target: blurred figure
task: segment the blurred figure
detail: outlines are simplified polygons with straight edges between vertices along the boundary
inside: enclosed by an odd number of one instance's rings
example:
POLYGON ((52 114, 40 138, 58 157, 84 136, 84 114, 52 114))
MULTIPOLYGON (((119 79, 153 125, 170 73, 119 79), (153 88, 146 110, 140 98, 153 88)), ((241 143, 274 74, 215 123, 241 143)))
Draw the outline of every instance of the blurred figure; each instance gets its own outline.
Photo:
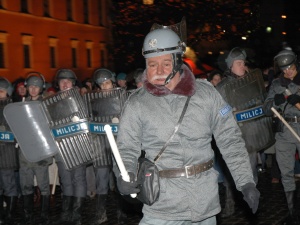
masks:
POLYGON ((134 75, 135 85, 136 83, 137 88, 139 88, 143 86, 143 74, 144 70, 145 69, 139 68, 135 70, 134 75))
MULTIPOLYGON (((17 151, 15 147, 15 142, 11 134, 9 138, 1 138, 0 143, 0 156, 1 154, 0 163, 0 224, 13 224, 15 215, 16 204, 18 196, 17 183, 15 177, 15 170, 18 169, 18 164, 17 151), (3 206, 4 202, 6 203, 6 211, 3 206)), ((12 94, 13 88, 10 82, 4 77, 0 77, 0 108, 1 112, 0 117, 0 133, 1 137, 6 137, 8 132, 10 132, 10 129, 3 114, 3 110, 6 105, 12 102, 11 96, 12 94)))
POLYGON ((24 80, 25 81, 23 78, 18 80, 14 83, 14 91, 12 96, 13 102, 17 102, 22 101, 25 96, 26 98, 27 92, 27 90, 24 84, 24 80))
POLYGON ((117 84, 119 87, 126 88, 127 86, 127 84, 126 75, 127 77, 126 73, 124 73, 122 72, 118 74, 116 78, 117 82, 117 84))
POLYGON ((213 71, 209 73, 208 78, 207 80, 212 83, 214 87, 216 87, 220 81, 221 81, 223 76, 222 75, 221 71, 217 70, 213 70, 213 71))

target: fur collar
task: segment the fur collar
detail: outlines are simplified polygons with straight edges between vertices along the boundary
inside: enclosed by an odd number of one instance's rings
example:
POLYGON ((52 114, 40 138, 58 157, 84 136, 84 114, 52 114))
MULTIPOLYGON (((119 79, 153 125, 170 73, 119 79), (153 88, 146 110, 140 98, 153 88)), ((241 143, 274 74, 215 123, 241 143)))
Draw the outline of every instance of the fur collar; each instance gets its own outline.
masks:
POLYGON ((188 68, 186 65, 182 65, 181 70, 182 68, 181 78, 180 82, 179 82, 172 92, 169 89, 162 85, 163 86, 154 85, 150 83, 146 79, 144 82, 144 86, 147 91, 153 95, 158 96, 163 96, 171 94, 174 94, 188 96, 192 96, 195 92, 195 78, 193 74, 188 68))

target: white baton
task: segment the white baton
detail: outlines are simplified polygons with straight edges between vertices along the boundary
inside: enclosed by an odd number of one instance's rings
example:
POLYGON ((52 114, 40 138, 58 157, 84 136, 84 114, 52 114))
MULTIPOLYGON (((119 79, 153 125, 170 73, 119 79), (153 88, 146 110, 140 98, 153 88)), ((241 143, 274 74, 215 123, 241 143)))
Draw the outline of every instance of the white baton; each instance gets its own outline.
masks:
MULTIPOLYGON (((130 178, 126 169, 123 162, 121 157, 117 146, 113 135, 112 130, 110 125, 106 124, 104 127, 104 129, 108 138, 111 148, 117 164, 121 173, 122 179, 127 182, 130 182, 130 178)), ((136 197, 136 194, 131 194, 131 197, 134 198, 136 197)))

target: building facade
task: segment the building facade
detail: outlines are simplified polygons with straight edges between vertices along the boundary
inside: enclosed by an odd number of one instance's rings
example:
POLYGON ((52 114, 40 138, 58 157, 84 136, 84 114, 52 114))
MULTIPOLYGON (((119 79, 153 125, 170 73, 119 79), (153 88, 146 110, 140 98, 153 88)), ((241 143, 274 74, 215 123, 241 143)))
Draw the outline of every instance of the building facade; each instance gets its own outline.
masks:
POLYGON ((111 25, 109 16, 110 8, 110 1, 106 0, 0 0, 0 76, 4 76, 12 82, 16 79, 21 77, 26 78, 27 74, 34 71, 38 71, 44 75, 47 82, 52 82, 57 70, 61 68, 67 68, 72 69, 80 80, 91 77, 93 72, 96 68, 103 67, 113 69, 113 66, 109 50, 112 45, 111 25))

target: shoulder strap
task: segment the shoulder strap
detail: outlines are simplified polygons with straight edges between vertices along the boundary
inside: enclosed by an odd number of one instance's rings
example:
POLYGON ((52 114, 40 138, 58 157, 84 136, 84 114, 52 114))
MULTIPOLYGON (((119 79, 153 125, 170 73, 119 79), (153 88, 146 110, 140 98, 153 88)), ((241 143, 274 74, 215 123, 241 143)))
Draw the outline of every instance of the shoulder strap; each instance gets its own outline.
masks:
POLYGON ((169 138, 168 140, 164 145, 157 156, 155 157, 154 162, 154 163, 159 159, 163 152, 166 148, 175 135, 178 130, 180 125, 182 121, 188 106, 191 96, 188 96, 187 100, 186 101, 182 112, 178 122, 177 123, 174 130, 172 134, 169 138))

